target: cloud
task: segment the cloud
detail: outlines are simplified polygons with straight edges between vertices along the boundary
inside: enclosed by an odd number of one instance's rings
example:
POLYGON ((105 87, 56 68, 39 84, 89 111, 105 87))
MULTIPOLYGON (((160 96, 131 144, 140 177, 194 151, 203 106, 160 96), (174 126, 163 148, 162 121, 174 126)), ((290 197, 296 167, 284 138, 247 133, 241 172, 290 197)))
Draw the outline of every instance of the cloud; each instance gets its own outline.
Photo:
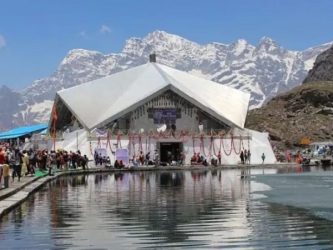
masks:
POLYGON ((0 48, 2 48, 6 46, 6 41, 4 37, 0 34, 0 48))
POLYGON ((86 31, 82 30, 84 31, 80 31, 79 34, 79 36, 84 37, 88 36, 87 35, 86 31))
POLYGON ((100 28, 99 31, 102 35, 103 34, 111 33, 111 28, 108 26, 103 24, 100 28))

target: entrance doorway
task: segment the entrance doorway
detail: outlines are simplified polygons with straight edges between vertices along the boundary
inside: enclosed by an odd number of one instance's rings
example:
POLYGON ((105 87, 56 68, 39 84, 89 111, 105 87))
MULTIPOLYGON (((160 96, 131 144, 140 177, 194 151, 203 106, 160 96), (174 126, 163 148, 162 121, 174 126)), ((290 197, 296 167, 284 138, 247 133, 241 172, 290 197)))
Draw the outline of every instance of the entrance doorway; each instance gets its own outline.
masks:
POLYGON ((171 164, 173 161, 178 162, 180 161, 180 156, 182 149, 183 146, 182 143, 178 142, 161 142, 160 145, 160 164, 162 165, 171 164))

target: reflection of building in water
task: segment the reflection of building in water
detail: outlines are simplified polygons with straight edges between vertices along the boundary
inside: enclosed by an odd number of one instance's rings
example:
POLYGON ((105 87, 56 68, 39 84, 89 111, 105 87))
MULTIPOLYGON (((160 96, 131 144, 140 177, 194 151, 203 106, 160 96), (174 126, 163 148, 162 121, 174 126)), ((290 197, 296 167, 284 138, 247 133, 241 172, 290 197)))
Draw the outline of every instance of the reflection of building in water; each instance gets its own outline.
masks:
POLYGON ((185 163, 190 164, 193 153, 199 153, 210 160, 213 155, 217 156, 221 151, 223 164, 235 164, 239 162, 240 150, 251 149, 251 163, 261 163, 262 152, 266 155, 265 163, 274 163, 276 160, 268 139, 268 134, 245 129, 244 126, 247 114, 250 97, 248 93, 189 74, 154 62, 146 64, 64 90, 58 92, 55 99, 53 112, 50 117, 51 130, 64 140, 56 142, 56 147, 75 151, 79 148, 83 154, 92 156, 94 148, 101 147, 107 149, 113 163, 116 155, 111 153, 119 148, 127 148, 129 158, 141 151, 145 154, 157 150, 161 161, 170 163, 179 161, 182 151, 185 157, 185 163), (169 160, 168 151, 173 156, 169 160))
POLYGON ((166 186, 170 186, 175 187, 183 185, 184 177, 184 173, 182 172, 171 172, 173 173, 167 172, 163 172, 159 173, 159 183, 161 187, 166 186))
MULTIPOLYGON (((246 216, 248 208, 244 198, 249 196, 249 182, 240 180, 238 171, 225 171, 217 170, 213 172, 212 171, 188 171, 184 172, 176 171, 147 173, 149 172, 137 173, 124 173, 122 179, 117 178, 114 174, 110 184, 108 183, 110 190, 115 190, 114 197, 110 199, 111 207, 122 207, 119 209, 110 211, 109 216, 126 220, 134 220, 143 225, 148 233, 160 234, 165 240, 172 242, 180 242, 191 237, 191 232, 187 232, 181 229, 181 225, 194 224, 198 221, 207 220, 216 216, 221 220, 224 228, 228 228, 228 235, 242 235, 246 236, 250 233, 245 229, 247 222, 246 216), (235 224, 245 225, 243 227, 234 228, 235 224)), ((157 235, 150 235, 154 237, 157 235)))
POLYGON ((240 171, 215 171, 175 172, 150 172, 123 173, 122 177, 110 174, 62 178, 50 183, 49 188, 42 189, 7 216, 0 221, 0 235, 2 246, 19 246, 20 249, 31 248, 37 243, 45 248, 86 248, 92 246, 97 249, 112 248, 130 249, 139 247, 146 248, 212 248, 223 249, 227 246, 234 248, 258 249, 268 246, 273 248, 303 247, 332 249, 332 222, 315 217, 304 210, 264 203, 249 196, 250 181, 239 179, 240 171))

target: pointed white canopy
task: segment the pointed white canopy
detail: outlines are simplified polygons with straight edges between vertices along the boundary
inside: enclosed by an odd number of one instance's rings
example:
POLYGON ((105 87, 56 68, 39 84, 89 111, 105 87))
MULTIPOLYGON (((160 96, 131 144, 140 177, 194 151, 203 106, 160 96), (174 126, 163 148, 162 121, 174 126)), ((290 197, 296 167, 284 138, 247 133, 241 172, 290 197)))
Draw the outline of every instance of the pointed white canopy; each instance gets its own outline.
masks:
POLYGON ((215 82, 198 77, 192 75, 157 63, 148 63, 115 74, 60 91, 57 94, 56 100, 61 99, 66 106, 76 117, 85 128, 89 130, 102 126, 114 120, 119 118, 167 90, 171 90, 201 109, 232 127, 236 127, 243 128, 245 121, 249 104, 250 94, 241 91, 215 82))

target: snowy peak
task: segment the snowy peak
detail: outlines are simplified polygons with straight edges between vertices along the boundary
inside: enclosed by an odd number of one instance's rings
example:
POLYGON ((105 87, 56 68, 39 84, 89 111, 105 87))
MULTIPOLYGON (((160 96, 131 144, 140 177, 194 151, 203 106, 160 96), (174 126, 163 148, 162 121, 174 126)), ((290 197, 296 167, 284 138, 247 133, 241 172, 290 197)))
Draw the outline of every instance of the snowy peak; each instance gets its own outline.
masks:
POLYGON ((266 54, 264 53, 273 54, 281 54, 285 52, 279 45, 279 44, 272 39, 268 37, 262 37, 260 40, 258 45, 256 49, 258 53, 261 53, 266 54))
POLYGON ((142 38, 128 38, 121 53, 108 54, 82 49, 74 49, 69 51, 56 70, 51 76, 34 81, 29 87, 22 91, 22 99, 16 114, 17 119, 16 123, 46 122, 42 119, 49 116, 45 113, 50 111, 50 106, 57 91, 128 69, 148 62, 149 54, 157 53, 157 62, 208 79, 251 93, 251 108, 259 107, 267 100, 282 92, 301 84, 317 55, 329 47, 331 43, 318 46, 302 51, 290 51, 282 48, 272 38, 264 37, 255 46, 243 39, 239 39, 230 44, 215 42, 204 44, 193 42, 180 36, 157 30, 142 38))
POLYGON ((59 65, 60 67, 64 65, 83 60, 90 60, 90 58, 98 58, 103 57, 105 56, 101 53, 96 51, 87 50, 83 49, 72 49, 74 50, 70 50, 66 56, 59 65))
POLYGON ((147 52, 157 51, 163 51, 167 50, 170 52, 179 52, 183 54, 187 51, 199 50, 200 45, 183 38, 179 36, 167 33, 163 31, 155 31, 150 33, 143 39, 137 38, 131 38, 127 40, 124 48, 122 53, 136 55, 141 55, 139 56, 147 55, 147 52))
POLYGON ((194 48, 192 47, 198 48, 201 46, 196 43, 188 40, 184 38, 177 35, 170 34, 166 32, 162 31, 154 31, 156 32, 149 33, 143 40, 145 43, 157 46, 160 46, 164 48, 164 49, 168 49, 173 51, 177 51, 182 50, 185 48, 194 48))
POLYGON ((236 42, 231 45, 232 51, 231 49, 232 54, 235 54, 233 55, 237 56, 243 53, 246 48, 248 44, 246 40, 244 39, 238 39, 236 42))
POLYGON ((227 60, 231 61, 236 64, 241 61, 238 60, 244 61, 242 60, 247 60, 253 56, 253 52, 255 48, 254 46, 250 44, 244 39, 238 39, 238 40, 231 44, 228 48, 228 56, 227 60))
POLYGON ((279 47, 279 46, 276 41, 275 42, 272 38, 264 36, 264 37, 261 38, 259 42, 258 47, 266 46, 267 48, 272 47, 279 47))

